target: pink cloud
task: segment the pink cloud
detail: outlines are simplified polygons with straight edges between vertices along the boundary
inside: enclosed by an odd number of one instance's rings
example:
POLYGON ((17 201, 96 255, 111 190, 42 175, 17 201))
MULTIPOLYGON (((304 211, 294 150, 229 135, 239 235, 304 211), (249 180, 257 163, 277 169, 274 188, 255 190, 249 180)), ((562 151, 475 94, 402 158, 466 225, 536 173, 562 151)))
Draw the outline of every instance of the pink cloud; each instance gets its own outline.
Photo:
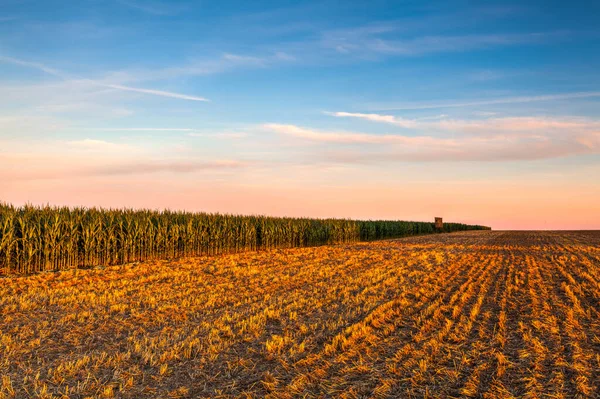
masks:
POLYGON ((408 119, 390 115, 370 113, 326 112, 326 114, 336 117, 340 117, 364 119, 374 122, 385 123, 413 129, 430 130, 434 129, 461 132, 473 132, 477 133, 523 131, 556 129, 559 130, 571 129, 576 130, 587 130, 591 129, 600 130, 600 121, 583 118, 570 118, 564 117, 560 118, 542 117, 511 117, 479 119, 475 120, 453 119, 438 116, 433 118, 438 120, 432 121, 428 118, 423 119, 408 119))
POLYGON ((492 118, 488 119, 471 121, 450 119, 424 125, 433 128, 463 132, 471 132, 478 133, 503 131, 504 132, 518 132, 536 130, 566 130, 575 131, 595 129, 600 130, 600 121, 572 118, 523 117, 507 117, 505 118, 492 118))
POLYGON ((426 145, 430 145, 435 146, 439 145, 450 146, 455 146, 458 144, 452 139, 439 139, 427 136, 418 136, 414 137, 402 135, 390 134, 381 135, 347 132, 332 132, 322 131, 286 124, 275 124, 271 123, 262 125, 264 129, 285 135, 308 140, 320 142, 338 143, 347 144, 387 144, 426 145))
MULTIPOLYGON (((498 161, 546 159, 584 154, 592 154, 600 152, 600 131, 586 130, 594 125, 589 123, 573 122, 522 120, 514 118, 495 125, 493 121, 486 124, 473 123, 449 124, 445 120, 443 126, 451 126, 464 130, 473 129, 486 134, 461 134, 455 137, 420 135, 411 136, 399 134, 372 134, 352 132, 325 131, 284 124, 264 124, 263 129, 300 140, 330 145, 326 149, 327 158, 337 162, 353 163, 357 162, 416 161, 498 161), (368 150, 363 147, 342 150, 339 145, 356 145, 369 144, 368 150), (543 130, 543 126, 552 126, 555 130, 549 131, 543 130), (567 126, 583 126, 586 128, 568 129, 567 126)), ((436 126, 443 122, 424 122, 428 126, 436 126)))
POLYGON ((114 151, 114 144, 94 140, 82 142, 80 148, 92 151, 86 156, 62 156, 27 154, 12 154, 6 155, 0 154, 0 163, 8 166, 0 169, 0 180, 4 182, 35 181, 48 180, 81 179, 102 176, 131 176, 164 173, 175 175, 188 174, 196 172, 216 174, 251 167, 252 163, 237 160, 225 159, 208 159, 204 160, 188 159, 158 159, 146 156, 128 159, 128 156, 117 158, 104 158, 94 150, 103 151, 114 151))
POLYGON ((397 117, 390 115, 383 115, 372 113, 359 113, 337 112, 325 112, 325 114, 337 117, 350 117, 359 118, 371 121, 378 122, 382 122, 391 124, 406 128, 413 128, 418 126, 418 121, 397 117))

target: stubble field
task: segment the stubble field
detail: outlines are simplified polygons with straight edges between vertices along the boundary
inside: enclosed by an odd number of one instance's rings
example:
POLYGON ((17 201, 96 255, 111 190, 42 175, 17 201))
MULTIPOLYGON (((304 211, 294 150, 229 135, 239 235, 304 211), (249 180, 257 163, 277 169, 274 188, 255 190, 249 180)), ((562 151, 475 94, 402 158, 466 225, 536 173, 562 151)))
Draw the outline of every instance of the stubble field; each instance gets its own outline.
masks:
POLYGON ((196 398, 223 397, 318 398, 469 397, 592 398, 600 395, 600 232, 515 232, 475 231, 374 242, 151 262, 98 269, 76 270, 0 279, 0 398, 52 397, 79 398, 142 398, 147 397, 196 398))

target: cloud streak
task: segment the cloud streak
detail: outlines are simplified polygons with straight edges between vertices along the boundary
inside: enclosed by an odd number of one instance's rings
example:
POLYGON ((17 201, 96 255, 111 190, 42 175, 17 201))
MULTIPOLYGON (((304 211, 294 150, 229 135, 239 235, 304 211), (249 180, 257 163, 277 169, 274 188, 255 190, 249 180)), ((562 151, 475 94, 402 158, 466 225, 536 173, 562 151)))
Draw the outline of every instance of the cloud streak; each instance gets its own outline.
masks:
POLYGON ((367 108, 381 111, 404 110, 417 110, 430 109, 457 108, 489 105, 512 104, 549 101, 554 101, 600 97, 600 91, 591 91, 589 92, 578 92, 555 94, 531 96, 520 96, 485 100, 463 101, 452 101, 437 103, 422 103, 400 104, 375 104, 367 108))
POLYGON ((325 48, 330 48, 342 54, 377 54, 382 55, 411 57, 437 53, 457 52, 486 49, 494 47, 543 43, 549 40, 554 40, 568 36, 568 32, 535 32, 529 33, 462 35, 434 35, 406 38, 391 37, 398 34, 399 27, 392 24, 385 24, 324 32, 322 43, 325 48))
POLYGON ((165 91, 158 90, 137 88, 128 86, 112 84, 95 83, 106 87, 124 91, 128 91, 165 97, 187 100, 194 101, 208 102, 209 100, 203 97, 194 96, 183 94, 165 91))
POLYGON ((389 115, 384 115, 372 113, 360 113, 338 112, 325 112, 325 114, 336 117, 348 117, 353 118, 364 119, 369 121, 386 123, 396 125, 405 128, 415 128, 419 123, 415 120, 406 119, 389 115))
POLYGON ((570 118, 564 117, 560 118, 538 117, 513 117, 493 118, 469 120, 451 119, 442 115, 430 118, 412 119, 406 119, 390 115, 338 112, 326 112, 326 114, 336 117, 345 117, 362 119, 374 122, 391 124, 406 128, 450 131, 462 133, 469 132, 475 133, 512 132, 530 132, 536 130, 568 130, 572 132, 580 130, 600 129, 600 121, 583 118, 570 118))
POLYGON ((119 84, 106 83, 101 81, 90 79, 83 79, 75 77, 71 77, 67 74, 59 70, 47 66, 41 63, 27 61, 11 57, 3 56, 0 55, 0 62, 9 63, 15 65, 36 69, 43 72, 60 78, 64 80, 74 80, 86 82, 94 85, 122 91, 134 92, 151 95, 185 100, 205 102, 210 101, 203 97, 195 96, 173 92, 158 90, 132 87, 119 84))
POLYGON ((0 62, 5 63, 21 66, 29 68, 36 69, 48 74, 63 78, 66 78, 66 75, 56 69, 47 66, 41 63, 34 62, 28 61, 23 60, 12 57, 0 55, 0 62))

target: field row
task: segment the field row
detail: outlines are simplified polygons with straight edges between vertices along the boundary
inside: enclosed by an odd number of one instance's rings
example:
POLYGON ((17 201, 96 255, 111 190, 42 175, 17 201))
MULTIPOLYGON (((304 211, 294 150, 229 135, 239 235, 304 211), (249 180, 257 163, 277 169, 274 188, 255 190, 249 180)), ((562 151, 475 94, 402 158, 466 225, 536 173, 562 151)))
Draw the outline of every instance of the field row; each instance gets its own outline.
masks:
POLYGON ((600 232, 496 232, 484 231, 416 237, 396 240, 184 259, 176 262, 160 261, 98 269, 59 272, 0 280, 0 373, 2 377, 0 397, 127 398, 158 397, 184 398, 249 397, 292 398, 296 397, 385 398, 403 397, 588 398, 600 396, 600 232))

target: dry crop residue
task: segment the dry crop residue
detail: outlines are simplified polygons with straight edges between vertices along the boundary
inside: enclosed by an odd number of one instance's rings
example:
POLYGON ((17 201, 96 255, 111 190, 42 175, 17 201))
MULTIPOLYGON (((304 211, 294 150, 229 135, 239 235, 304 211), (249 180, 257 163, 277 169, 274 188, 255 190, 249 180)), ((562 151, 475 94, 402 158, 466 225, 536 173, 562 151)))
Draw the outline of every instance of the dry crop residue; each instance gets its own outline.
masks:
POLYGON ((186 259, 0 279, 0 398, 50 397, 95 398, 334 397, 348 398, 439 397, 547 397, 551 398, 594 397, 600 396, 600 232, 515 232, 477 231, 374 242, 186 259))

